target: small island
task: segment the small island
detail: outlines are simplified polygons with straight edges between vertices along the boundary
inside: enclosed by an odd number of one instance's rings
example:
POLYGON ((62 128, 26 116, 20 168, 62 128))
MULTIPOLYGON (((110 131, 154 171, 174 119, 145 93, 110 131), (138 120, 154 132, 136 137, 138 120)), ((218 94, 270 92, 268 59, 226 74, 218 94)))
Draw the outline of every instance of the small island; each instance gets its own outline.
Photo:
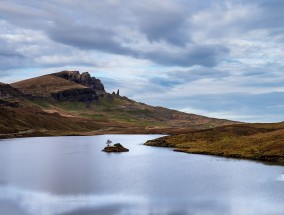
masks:
POLYGON ((107 145, 102 151, 110 153, 108 152, 127 152, 130 150, 124 147, 119 143, 117 143, 112 146, 111 143, 112 143, 109 139, 106 143, 107 145))

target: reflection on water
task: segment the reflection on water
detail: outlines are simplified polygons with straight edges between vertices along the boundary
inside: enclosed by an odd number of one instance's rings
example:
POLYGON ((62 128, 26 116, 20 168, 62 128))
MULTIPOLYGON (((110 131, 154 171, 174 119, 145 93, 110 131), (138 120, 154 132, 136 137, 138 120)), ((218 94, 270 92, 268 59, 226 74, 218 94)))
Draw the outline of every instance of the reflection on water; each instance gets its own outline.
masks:
POLYGON ((284 214, 284 183, 283 166, 267 166, 260 163, 249 161, 226 159, 215 157, 172 152, 172 149, 149 147, 141 145, 147 140, 157 137, 157 135, 102 135, 93 137, 65 137, 31 138, 4 140, 0 142, 0 214, 15 215, 21 214, 36 215, 89 215, 94 214, 127 215, 190 214, 194 215, 205 214, 243 215, 260 214, 284 214), (118 154, 109 154, 101 152, 107 139, 122 143, 131 152, 118 154))
POLYGON ((118 195, 54 195, 47 193, 23 190, 18 188, 7 186, 0 186, 0 202, 6 202, 6 207, 1 207, 1 214, 5 214, 9 215, 13 214, 50 215, 64 214, 68 215, 99 214, 135 214, 139 215, 146 214, 216 214, 212 212, 212 206, 219 211, 218 214, 257 214, 268 214, 283 214, 283 206, 280 204, 276 204, 272 205, 264 201, 256 201, 246 202, 246 200, 241 199, 236 199, 227 206, 221 202, 207 201, 208 202, 200 200, 200 202, 192 200, 190 203, 190 207, 179 208, 172 205, 164 205, 158 200, 154 200, 151 202, 145 198, 136 196, 127 196, 122 194, 118 195), (263 210, 261 213, 257 212, 259 210, 263 210), (9 207, 10 204, 13 207, 9 207))
POLYGON ((279 181, 283 181, 284 183, 284 174, 282 174, 276 179, 279 181))
MULTIPOLYGON (((101 211, 104 209, 115 208, 119 208, 121 204, 124 207, 128 205, 139 207, 139 205, 144 204, 146 200, 140 197, 133 196, 113 195, 64 195, 54 195, 46 193, 31 191, 22 190, 18 188, 7 186, 0 186, 0 200, 10 202, 16 204, 26 212, 33 215, 46 214, 50 215, 61 214, 68 214, 73 211, 80 211, 80 209, 96 211, 96 210, 101 211)), ((4 213, 3 209, 1 210, 1 214, 10 214, 15 209, 11 208, 4 213)))

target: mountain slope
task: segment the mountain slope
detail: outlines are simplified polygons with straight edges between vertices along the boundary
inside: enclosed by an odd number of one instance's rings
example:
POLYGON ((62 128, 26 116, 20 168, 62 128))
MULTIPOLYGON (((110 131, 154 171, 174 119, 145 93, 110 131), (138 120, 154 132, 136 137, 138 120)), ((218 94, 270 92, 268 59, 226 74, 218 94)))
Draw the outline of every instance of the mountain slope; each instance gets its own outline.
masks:
POLYGON ((61 92, 76 90, 80 90, 85 91, 81 89, 84 89, 95 94, 98 92, 103 93, 105 93, 104 87, 100 80, 90 76, 87 72, 81 74, 77 71, 62 71, 62 72, 50 74, 13 83, 12 82, 11 86, 18 89, 26 94, 30 94, 37 97, 51 97, 55 94, 61 92))
MULTIPOLYGON (((3 110, 0 114, 0 120, 1 126, 9 121, 9 115, 4 116, 3 112, 14 112, 17 116, 17 120, 13 118, 10 119, 10 128, 16 132, 12 133, 22 132, 31 129, 43 132, 48 135, 52 135, 57 129, 62 134, 69 133, 73 128, 73 133, 78 133, 91 132, 92 134, 109 132, 116 133, 177 133, 190 130, 207 128, 236 123, 232 121, 210 118, 193 114, 189 114, 160 107, 155 107, 134 101, 114 93, 111 94, 106 92, 103 85, 100 80, 90 76, 88 72, 80 74, 78 71, 63 71, 47 75, 25 80, 8 85, 4 85, 0 86, 0 93, 3 86, 8 87, 11 93, 15 91, 19 93, 19 95, 4 97, 0 95, 0 105, 3 110), (64 125, 51 126, 42 126, 46 120, 52 122, 55 116, 65 120, 64 125), (29 121, 30 117, 38 120, 39 124, 35 123, 30 126, 29 121), (72 123, 78 122, 84 122, 79 130, 72 123), (31 117, 30 113, 34 113, 31 117), (65 128, 66 132, 62 132, 65 128)), ((7 131, 7 125, 6 130, 2 127, 3 130, 7 131)))
POLYGON ((274 161, 284 165, 284 122, 280 123, 256 124, 244 124, 223 126, 210 129, 195 131, 191 131, 184 134, 174 135, 160 138, 146 142, 145 145, 167 147, 174 147, 176 151, 191 153, 219 155, 219 156, 243 158, 270 161, 274 161))
POLYGON ((67 118, 58 114, 49 114, 42 111, 35 106, 23 105, 16 107, 10 107, 6 105, 4 106, 0 105, 0 110, 1 114, 0 121, 0 137, 10 137, 33 136, 60 135, 67 135, 76 134, 78 135, 82 132, 88 132, 92 131, 97 130, 102 127, 102 125, 90 120, 89 121, 76 118, 67 118))
POLYGON ((24 96, 22 92, 19 90, 10 86, 9 84, 5 84, 0 82, 0 98, 4 99, 7 98, 11 98, 20 97, 24 96))
POLYGON ((17 82, 10 85, 13 87, 17 89, 26 94, 30 94, 34 96, 41 97, 47 97, 51 95, 52 93, 56 93, 62 91, 73 89, 79 89, 88 88, 84 86, 67 80, 66 80, 62 78, 51 75, 45 75, 47 76, 43 76, 26 80, 17 82))

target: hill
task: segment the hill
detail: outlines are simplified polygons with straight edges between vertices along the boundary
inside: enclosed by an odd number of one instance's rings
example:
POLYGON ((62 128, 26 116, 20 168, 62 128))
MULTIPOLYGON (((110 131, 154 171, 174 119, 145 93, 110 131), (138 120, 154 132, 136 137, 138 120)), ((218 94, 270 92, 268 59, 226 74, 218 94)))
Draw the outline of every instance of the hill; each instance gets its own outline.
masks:
POLYGON ((5 84, 0 82, 0 99, 13 98, 17 97, 19 98, 23 96, 23 93, 19 90, 10 86, 9 84, 5 84))
POLYGON ((56 93, 62 91, 74 89, 83 89, 88 87, 66 80, 62 78, 51 75, 45 75, 47 76, 43 76, 26 80, 17 82, 10 85, 13 87, 19 90, 23 93, 28 94, 30 94, 36 97, 41 97, 43 98, 51 96, 52 93, 56 93))
POLYGON ((104 133, 178 133, 196 129, 201 129, 236 123, 228 120, 210 118, 193 114, 189 114, 161 107, 155 107, 134 101, 116 93, 110 93, 106 92, 104 86, 99 79, 92 77, 87 72, 81 74, 77 71, 64 71, 21 81, 7 85, 0 85, 0 105, 1 109, 0 116, 0 134, 14 136, 18 135, 23 136, 42 135, 68 135, 75 134, 86 135, 104 133), (53 122, 58 118, 58 123, 53 122))
POLYGON ((208 154, 229 157, 241 158, 276 162, 284 165, 284 122, 279 123, 255 124, 245 124, 231 125, 196 131, 191 131, 184 134, 174 135, 160 138, 146 142, 145 145, 153 146, 170 147, 175 148, 175 151, 199 154, 208 154))

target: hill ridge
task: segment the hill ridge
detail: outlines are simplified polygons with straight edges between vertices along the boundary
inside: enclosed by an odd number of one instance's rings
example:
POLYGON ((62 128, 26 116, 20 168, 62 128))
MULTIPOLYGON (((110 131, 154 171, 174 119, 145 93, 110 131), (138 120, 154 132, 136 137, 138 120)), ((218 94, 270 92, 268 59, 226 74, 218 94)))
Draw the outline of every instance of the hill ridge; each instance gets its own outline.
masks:
POLYGON ((186 113, 161 107, 155 107, 135 101, 115 93, 111 94, 105 91, 103 83, 99 79, 90 76, 89 72, 70 71, 66 70, 59 72, 45 75, 13 83, 9 86, 14 89, 22 95, 6 98, 0 95, 1 103, 0 124, 1 126, 1 119, 6 126, 6 130, 0 126, 0 136, 2 131, 16 131, 14 133, 26 131, 31 129, 41 133, 50 135, 54 135, 78 134, 83 135, 82 131, 89 133, 87 135, 101 133, 161 133, 165 134, 174 133, 179 133, 183 131, 197 129, 204 129, 224 125, 233 124, 238 123, 228 120, 211 118, 199 115, 186 113), (64 125, 56 124, 53 131, 53 125, 46 125, 54 120, 57 116, 65 121, 64 125), (76 123, 81 124, 83 128, 73 130, 78 127, 73 124, 76 123), (19 104, 17 105, 6 105, 8 104, 19 104), (31 116, 31 112, 36 113, 31 116))
POLYGON ((51 75, 59 77, 67 80, 72 81, 76 83, 81 84, 85 86, 93 89, 97 91, 105 92, 104 86, 100 80, 94 77, 90 77, 92 76, 88 73, 90 72, 83 72, 81 75, 79 71, 73 71, 65 70, 60 72, 49 74, 51 75))

